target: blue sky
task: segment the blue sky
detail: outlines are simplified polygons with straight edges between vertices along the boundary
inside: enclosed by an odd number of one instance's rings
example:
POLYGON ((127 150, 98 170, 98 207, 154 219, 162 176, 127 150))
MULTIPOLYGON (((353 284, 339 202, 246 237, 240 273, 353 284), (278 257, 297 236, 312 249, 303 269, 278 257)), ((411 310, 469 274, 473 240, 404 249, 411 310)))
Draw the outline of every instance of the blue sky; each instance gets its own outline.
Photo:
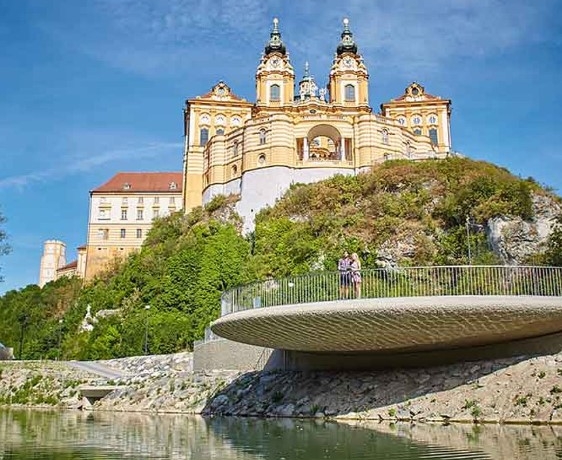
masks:
POLYGON ((8 220, 5 226, 13 252, 0 260, 0 272, 4 277, 0 292, 37 282, 42 243, 48 238, 66 241, 69 262, 75 255, 75 248, 86 241, 89 192, 119 171, 161 171, 182 170, 182 110, 185 99, 204 93, 220 79, 225 80, 238 95, 254 100, 254 73, 274 17, 279 17, 282 35, 300 78, 306 59, 318 83, 325 84, 333 54, 338 43, 342 18, 347 17, 370 72, 370 101, 377 112, 380 103, 400 95, 411 81, 419 81, 430 92, 453 100, 452 135, 454 148, 470 157, 495 162, 522 176, 530 176, 562 192, 562 151, 560 140, 562 117, 562 14, 557 0, 392 0, 301 0, 297 2, 277 0, 78 0, 0 0, 0 211, 8 220))

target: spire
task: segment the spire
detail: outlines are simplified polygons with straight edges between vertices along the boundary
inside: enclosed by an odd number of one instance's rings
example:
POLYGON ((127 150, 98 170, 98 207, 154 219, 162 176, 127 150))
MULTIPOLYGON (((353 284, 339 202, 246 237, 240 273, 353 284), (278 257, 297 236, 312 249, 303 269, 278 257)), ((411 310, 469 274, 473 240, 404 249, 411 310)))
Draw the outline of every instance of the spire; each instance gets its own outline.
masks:
POLYGON ((267 55, 273 52, 278 52, 282 54, 282 55, 286 55, 286 50, 285 46, 282 41, 281 36, 278 25, 279 21, 276 17, 273 20, 273 28, 270 34, 270 38, 265 48, 265 54, 267 55))
POLYGON ((348 18, 344 18, 343 22, 344 28, 341 34, 341 40, 337 48, 337 55, 340 55, 346 52, 350 52, 356 54, 357 52, 357 46, 353 39, 353 35, 349 27, 349 22, 348 18))

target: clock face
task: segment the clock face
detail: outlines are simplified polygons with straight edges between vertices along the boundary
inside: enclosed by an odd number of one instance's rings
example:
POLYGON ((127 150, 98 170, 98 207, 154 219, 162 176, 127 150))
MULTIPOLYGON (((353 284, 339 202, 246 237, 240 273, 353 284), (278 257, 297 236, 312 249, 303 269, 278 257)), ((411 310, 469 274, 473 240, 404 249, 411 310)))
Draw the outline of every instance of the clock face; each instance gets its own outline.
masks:
POLYGON ((349 68, 351 68, 353 65, 353 61, 350 57, 346 57, 345 59, 344 57, 343 63, 344 67, 349 68))
POLYGON ((280 59, 276 57, 270 60, 272 68, 276 68, 280 67, 281 63, 280 59))

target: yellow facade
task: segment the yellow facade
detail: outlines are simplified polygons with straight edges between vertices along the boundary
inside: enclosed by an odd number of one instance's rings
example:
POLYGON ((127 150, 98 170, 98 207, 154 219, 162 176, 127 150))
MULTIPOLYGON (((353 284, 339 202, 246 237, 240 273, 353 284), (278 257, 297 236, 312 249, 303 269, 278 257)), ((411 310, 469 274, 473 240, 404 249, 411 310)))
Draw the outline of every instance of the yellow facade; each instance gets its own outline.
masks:
MULTIPOLYGON (((410 159, 443 158, 451 152, 450 120, 450 100, 427 94, 422 86, 415 82, 407 87, 404 95, 381 105, 381 114, 374 113, 369 104, 368 70, 360 54, 346 19, 329 74, 329 82, 326 88, 318 88, 306 65, 303 77, 296 86, 295 73, 279 31, 278 22, 274 19, 274 25, 256 71, 256 102, 252 103, 236 96, 224 82, 220 82, 207 94, 187 101, 185 110, 184 195, 184 210, 188 211, 203 204, 217 194, 245 194, 250 183, 255 187, 277 186, 276 197, 294 181, 313 181, 338 173, 356 174, 369 169, 375 164, 389 159, 406 158, 410 159), (281 172, 272 183, 273 170, 281 172)), ((273 194, 255 205, 271 204, 273 194)))

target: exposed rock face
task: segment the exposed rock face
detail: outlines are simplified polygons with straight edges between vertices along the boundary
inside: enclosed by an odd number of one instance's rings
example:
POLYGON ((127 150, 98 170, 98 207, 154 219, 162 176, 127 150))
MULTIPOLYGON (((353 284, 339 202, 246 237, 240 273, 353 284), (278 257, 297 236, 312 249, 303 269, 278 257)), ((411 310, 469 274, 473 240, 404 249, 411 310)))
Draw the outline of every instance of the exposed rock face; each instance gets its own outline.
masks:
POLYGON ((488 240, 493 250, 505 264, 520 264, 528 257, 542 251, 552 230, 556 217, 561 213, 561 205, 550 196, 534 194, 533 199, 533 206, 535 217, 532 221, 525 221, 519 217, 515 218, 504 216, 500 216, 490 219, 487 224, 486 231, 488 240))

